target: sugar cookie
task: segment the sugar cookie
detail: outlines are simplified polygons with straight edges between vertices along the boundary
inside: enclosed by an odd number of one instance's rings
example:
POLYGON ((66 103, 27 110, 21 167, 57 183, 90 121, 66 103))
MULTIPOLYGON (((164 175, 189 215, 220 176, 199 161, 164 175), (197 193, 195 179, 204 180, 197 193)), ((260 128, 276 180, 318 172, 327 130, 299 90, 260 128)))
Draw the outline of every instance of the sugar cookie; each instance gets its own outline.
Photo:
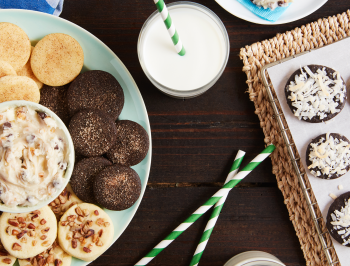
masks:
POLYGON ((111 245, 114 235, 114 229, 111 218, 100 208, 95 205, 87 203, 81 203, 70 208, 62 217, 59 223, 58 230, 58 240, 62 249, 72 256, 85 261, 92 261, 102 254, 111 245))
POLYGON ((52 245, 51 247, 50 247, 42 253, 34 257, 25 259, 19 259, 19 265, 22 266, 38 266, 42 265, 49 266, 70 266, 72 259, 72 257, 61 249, 59 245, 55 241, 52 245))
POLYGON ((30 41, 27 35, 21 28, 14 24, 6 22, 2 22, 0 25, 0 56, 1 60, 8 62, 17 72, 20 69, 26 64, 29 59, 31 50, 31 46, 30 41))
POLYGON ((14 69, 8 62, 1 60, 0 61, 0 78, 6 76, 10 75, 15 76, 17 75, 16 71, 14 69))
MULTIPOLYGON (((17 75, 20 76, 26 76, 34 80, 36 83, 39 89, 41 89, 43 87, 43 83, 37 79, 33 72, 31 68, 30 60, 28 60, 28 61, 21 69, 17 71, 17 75)), ((32 45, 31 50, 32 52, 34 48, 34 47, 32 45)))
POLYGON ((1 242, 0 243, 0 266, 10 266, 14 264, 16 260, 17 259, 13 256, 12 256, 6 251, 1 242))
POLYGON ((31 79, 27 77, 21 76, 6 76, 1 78, 0 79, 0 102, 15 100, 25 100, 34 102, 39 104, 40 98, 40 92, 36 83, 31 79))
POLYGON ((58 220, 62 217, 62 216, 68 209, 74 205, 79 203, 83 203, 83 201, 79 199, 73 191, 69 183, 67 186, 57 198, 50 203, 49 202, 49 206, 52 210, 56 216, 58 220))
POLYGON ((57 232, 57 221, 55 216, 51 209, 47 206, 46 206, 38 210, 28 213, 3 213, 0 219, 0 237, 3 243, 4 248, 13 256, 23 259, 33 257, 46 250, 50 246, 52 245, 56 238, 57 232))
POLYGON ((67 84, 77 77, 83 67, 84 59, 84 54, 81 46, 74 38, 66 34, 60 33, 54 33, 46 36, 36 44, 31 56, 30 62, 34 75, 42 82, 47 85, 54 86, 61 86, 67 84))

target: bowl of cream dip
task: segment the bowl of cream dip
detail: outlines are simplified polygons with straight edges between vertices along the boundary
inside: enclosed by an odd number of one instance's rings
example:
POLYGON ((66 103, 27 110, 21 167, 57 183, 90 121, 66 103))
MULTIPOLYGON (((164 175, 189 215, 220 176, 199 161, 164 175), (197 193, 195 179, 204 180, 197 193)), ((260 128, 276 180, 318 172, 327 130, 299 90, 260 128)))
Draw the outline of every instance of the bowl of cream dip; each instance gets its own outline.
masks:
POLYGON ((61 193, 68 183, 74 167, 75 156, 73 142, 66 126, 56 114, 42 105, 27 101, 20 100, 0 103, 0 210, 4 212, 20 213, 33 211, 39 209, 48 204, 57 197, 61 193))

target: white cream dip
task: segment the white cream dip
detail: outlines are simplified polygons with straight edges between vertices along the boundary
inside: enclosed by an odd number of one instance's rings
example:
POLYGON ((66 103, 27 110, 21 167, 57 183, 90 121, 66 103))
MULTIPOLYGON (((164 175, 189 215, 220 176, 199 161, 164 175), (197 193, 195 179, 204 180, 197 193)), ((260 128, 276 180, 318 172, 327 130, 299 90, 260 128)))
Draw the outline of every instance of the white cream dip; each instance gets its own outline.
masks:
POLYGON ((58 126, 56 121, 43 112, 34 110, 33 108, 23 106, 21 107, 11 107, 0 111, 0 200, 9 207, 19 206, 30 206, 35 205, 39 202, 45 200, 53 194, 64 185, 64 175, 67 167, 69 150, 64 133, 58 126))

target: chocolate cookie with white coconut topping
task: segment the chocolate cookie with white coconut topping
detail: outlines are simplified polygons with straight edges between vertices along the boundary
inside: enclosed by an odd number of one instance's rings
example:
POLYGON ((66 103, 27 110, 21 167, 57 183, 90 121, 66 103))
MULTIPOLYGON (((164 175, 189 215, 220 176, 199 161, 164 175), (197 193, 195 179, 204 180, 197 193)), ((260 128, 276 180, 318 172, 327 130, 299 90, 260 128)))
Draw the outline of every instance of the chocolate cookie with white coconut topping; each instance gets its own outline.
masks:
POLYGON ((307 148, 306 155, 306 160, 307 166, 310 171, 313 175, 322 179, 334 179, 338 178, 346 173, 350 168, 350 142, 346 137, 339 134, 333 133, 326 133, 328 134, 323 134, 317 137, 311 141, 307 148))
POLYGON ((326 225, 328 230, 334 239, 338 242, 344 246, 350 247, 350 192, 346 192, 337 198, 331 205, 328 211, 326 225))
POLYGON ((301 68, 294 72, 289 79, 285 87, 285 93, 288 104, 294 115, 300 120, 313 123, 318 123, 330 120, 338 114, 339 114, 345 105, 347 96, 346 86, 344 81, 338 72, 331 68, 319 65, 309 65, 301 68))

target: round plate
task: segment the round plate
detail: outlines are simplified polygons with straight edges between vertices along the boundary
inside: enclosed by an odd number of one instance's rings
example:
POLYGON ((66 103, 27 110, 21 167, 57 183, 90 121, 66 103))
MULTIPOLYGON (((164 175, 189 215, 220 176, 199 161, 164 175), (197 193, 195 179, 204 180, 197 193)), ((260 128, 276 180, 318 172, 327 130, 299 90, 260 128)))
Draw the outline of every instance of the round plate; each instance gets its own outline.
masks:
MULTIPOLYGON (((126 119, 134 121, 138 123, 144 127, 150 138, 151 134, 149 120, 145 106, 141 95, 134 80, 124 65, 120 60, 109 48, 93 35, 80 27, 63 19, 43 13, 33 11, 21 10, 6 10, 2 9, 0 12, 0 21, 13 23, 19 26, 25 31, 32 42, 36 42, 48 34, 53 33, 65 33, 76 39, 80 44, 84 51, 84 67, 91 70, 103 70, 112 74, 118 81, 123 89, 125 97, 125 102, 124 107, 119 119, 126 119)), ((149 174, 151 161, 151 137, 150 140, 150 146, 148 154, 142 162, 132 167, 140 177, 142 185, 141 195, 137 202, 129 209, 122 211, 113 211, 105 210, 111 218, 114 224, 114 243, 128 226, 138 208, 145 191, 149 174)), ((73 258, 71 266, 81 266, 89 263, 73 258)))
POLYGON ((314 12, 327 2, 327 0, 295 0, 291 3, 289 7, 276 22, 270 22, 261 18, 257 16, 247 9, 241 4, 235 0, 214 0, 221 6, 230 13, 244 20, 252 22, 258 24, 264 24, 268 25, 273 24, 282 24, 287 23, 298 20, 307 16, 314 12))

